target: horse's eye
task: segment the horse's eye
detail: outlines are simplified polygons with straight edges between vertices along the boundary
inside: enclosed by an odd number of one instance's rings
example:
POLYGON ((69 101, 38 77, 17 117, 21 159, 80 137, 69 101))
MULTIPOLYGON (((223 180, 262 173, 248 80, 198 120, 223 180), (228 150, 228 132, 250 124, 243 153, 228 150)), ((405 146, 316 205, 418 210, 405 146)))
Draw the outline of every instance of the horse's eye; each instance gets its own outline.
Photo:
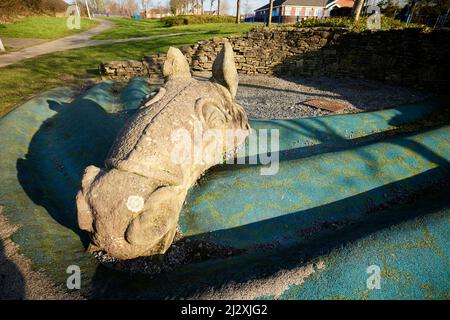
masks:
POLYGON ((230 120, 230 116, 227 111, 221 106, 219 102, 213 100, 208 98, 200 98, 196 103, 196 111, 200 119, 210 128, 221 128, 226 122, 230 120))

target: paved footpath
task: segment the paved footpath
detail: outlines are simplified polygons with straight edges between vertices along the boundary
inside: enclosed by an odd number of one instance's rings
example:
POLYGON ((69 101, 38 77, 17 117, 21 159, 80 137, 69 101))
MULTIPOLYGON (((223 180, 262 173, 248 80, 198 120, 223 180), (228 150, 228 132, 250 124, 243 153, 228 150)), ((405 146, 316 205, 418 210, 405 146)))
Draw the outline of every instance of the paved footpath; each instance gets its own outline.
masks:
POLYGON ((22 60, 27 59, 46 54, 59 51, 63 51, 78 48, 91 46, 120 43, 134 41, 138 41, 182 35, 196 32, 185 32, 169 34, 148 36, 146 37, 131 38, 107 40, 91 40, 92 37, 110 28, 115 24, 111 21, 96 19, 101 25, 84 32, 52 41, 30 47, 25 48, 19 51, 12 52, 8 54, 0 55, 0 67, 4 67, 18 62, 22 60))

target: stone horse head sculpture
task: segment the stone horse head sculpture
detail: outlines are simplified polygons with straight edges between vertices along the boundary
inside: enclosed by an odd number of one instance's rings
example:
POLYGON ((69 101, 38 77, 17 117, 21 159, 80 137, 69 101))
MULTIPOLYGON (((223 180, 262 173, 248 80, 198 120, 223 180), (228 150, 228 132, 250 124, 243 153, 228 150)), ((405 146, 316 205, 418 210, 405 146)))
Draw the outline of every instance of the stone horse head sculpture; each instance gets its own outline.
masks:
POLYGON ((93 250, 103 250, 120 259, 128 259, 148 255, 162 254, 170 247, 175 234, 180 212, 188 190, 206 170, 234 152, 244 141, 250 130, 245 111, 234 101, 238 84, 238 77, 234 62, 234 54, 230 44, 226 43, 213 64, 213 77, 208 81, 197 80, 191 77, 189 64, 179 49, 170 48, 163 70, 166 81, 162 88, 137 110, 120 132, 109 153, 103 169, 92 166, 86 167, 77 199, 78 224, 80 228, 90 233, 93 250), (191 150, 197 148, 197 153, 208 155, 209 162, 202 159, 193 161, 193 157, 186 156, 191 150), (231 140, 225 137, 229 131, 240 132, 231 140), (201 136, 201 147, 199 152, 199 144, 194 135, 201 136), (213 129, 215 134, 204 134, 213 129), (176 157, 181 152, 185 157, 176 157))

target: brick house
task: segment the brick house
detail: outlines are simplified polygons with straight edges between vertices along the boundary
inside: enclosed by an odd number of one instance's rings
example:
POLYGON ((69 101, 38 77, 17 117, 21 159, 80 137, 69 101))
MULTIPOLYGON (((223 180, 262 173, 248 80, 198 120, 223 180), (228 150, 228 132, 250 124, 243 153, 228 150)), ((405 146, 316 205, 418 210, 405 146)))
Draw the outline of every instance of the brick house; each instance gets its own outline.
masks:
MULTIPOLYGON (((355 0, 275 0, 273 6, 272 21, 278 23, 293 23, 308 18, 321 18, 329 16, 332 9, 344 7, 352 7, 355 0)), ((255 22, 266 22, 268 17, 269 8, 269 4, 266 5, 255 10, 255 22)))
POLYGON ((169 9, 165 8, 150 8, 140 13, 142 18, 154 19, 166 17, 171 16, 173 15, 169 9))

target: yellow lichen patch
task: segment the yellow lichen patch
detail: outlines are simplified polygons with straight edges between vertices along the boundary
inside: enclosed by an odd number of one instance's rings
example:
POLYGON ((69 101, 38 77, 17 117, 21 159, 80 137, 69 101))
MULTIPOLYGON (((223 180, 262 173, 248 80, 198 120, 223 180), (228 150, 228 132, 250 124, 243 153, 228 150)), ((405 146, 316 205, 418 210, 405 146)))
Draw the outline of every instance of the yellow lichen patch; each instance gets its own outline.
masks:
POLYGON ((447 292, 436 290, 429 284, 424 284, 420 286, 422 289, 426 291, 426 294, 425 299, 432 300, 441 299, 445 300, 449 300, 450 298, 450 292, 447 292))

